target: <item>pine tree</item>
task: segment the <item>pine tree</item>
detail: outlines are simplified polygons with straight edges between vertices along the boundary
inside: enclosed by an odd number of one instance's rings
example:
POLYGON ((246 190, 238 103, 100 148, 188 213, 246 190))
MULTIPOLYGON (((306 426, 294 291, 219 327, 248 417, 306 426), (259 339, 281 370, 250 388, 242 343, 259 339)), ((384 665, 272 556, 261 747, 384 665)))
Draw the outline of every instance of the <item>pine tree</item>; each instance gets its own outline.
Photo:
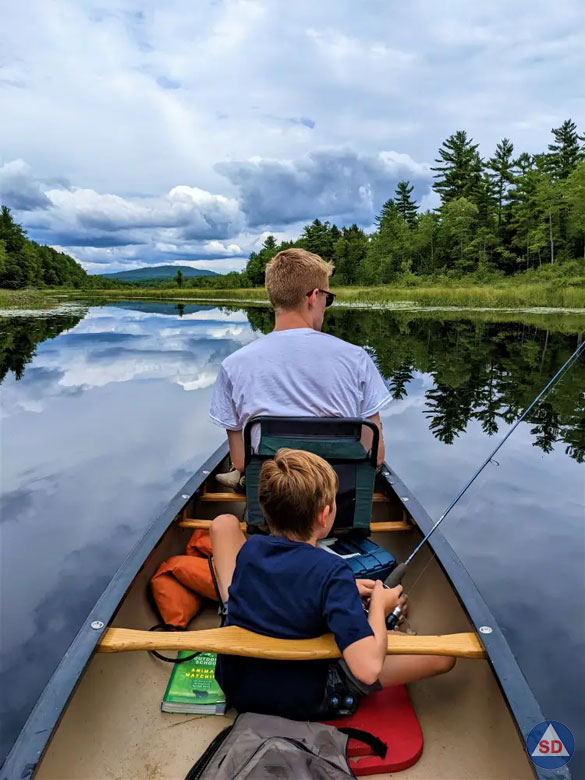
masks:
POLYGON ((278 247, 275 239, 273 235, 268 235, 264 241, 261 249, 258 253, 251 252, 245 271, 248 283, 254 286, 263 286, 265 283, 265 271, 267 263, 273 258, 282 247, 278 247))
POLYGON ((180 289, 183 286, 184 278, 183 272, 179 269, 176 274, 175 279, 177 285, 180 289))
POLYGON ((439 153, 438 165, 430 168, 435 172, 434 190, 439 193, 444 203, 463 197, 467 197, 472 199, 480 184, 482 169, 482 162, 478 152, 478 144, 473 144, 471 139, 467 137, 466 131, 458 131, 444 141, 439 153))
POLYGON ((585 137, 578 134, 576 125, 572 120, 568 119, 558 128, 550 130, 554 136, 555 142, 548 145, 547 166, 554 178, 561 179, 566 179, 576 167, 580 160, 585 159, 585 149, 580 145, 580 141, 584 141, 585 137))
POLYGON ((411 195, 414 188, 409 181, 400 181, 397 186, 395 192, 394 202, 398 211, 406 223, 413 227, 416 222, 418 208, 415 201, 412 200, 411 195))
POLYGON ((327 262, 333 261, 334 257, 334 236, 339 237, 339 230, 335 226, 335 233, 328 222, 322 222, 317 218, 310 224, 305 226, 298 242, 299 246, 318 255, 327 262))
POLYGON ((491 172, 491 178, 494 185, 497 202, 497 217, 498 229, 501 235, 505 209, 509 201, 508 193, 513 180, 514 161, 512 156, 514 147, 511 141, 504 137, 502 141, 497 144, 494 156, 488 160, 487 167, 491 172))
POLYGON ((585 160, 576 167, 567 180, 567 184, 565 194, 567 204, 569 209, 568 216, 568 224, 569 236, 575 243, 575 256, 579 255, 585 259, 585 160))

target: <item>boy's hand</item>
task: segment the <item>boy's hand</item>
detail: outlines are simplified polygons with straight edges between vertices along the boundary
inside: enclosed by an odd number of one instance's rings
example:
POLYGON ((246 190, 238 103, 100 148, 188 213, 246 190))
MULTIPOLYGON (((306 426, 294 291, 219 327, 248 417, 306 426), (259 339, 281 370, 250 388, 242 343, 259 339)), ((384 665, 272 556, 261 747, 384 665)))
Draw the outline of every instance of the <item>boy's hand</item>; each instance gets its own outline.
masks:
POLYGON ((398 585, 393 588, 384 588, 380 582, 380 589, 384 599, 384 610, 386 618, 397 606, 403 607, 406 601, 406 596, 403 592, 403 585, 398 585))
POLYGON ((369 601, 373 591, 375 584, 376 580, 366 579, 356 579, 356 584, 360 597, 365 600, 369 601))

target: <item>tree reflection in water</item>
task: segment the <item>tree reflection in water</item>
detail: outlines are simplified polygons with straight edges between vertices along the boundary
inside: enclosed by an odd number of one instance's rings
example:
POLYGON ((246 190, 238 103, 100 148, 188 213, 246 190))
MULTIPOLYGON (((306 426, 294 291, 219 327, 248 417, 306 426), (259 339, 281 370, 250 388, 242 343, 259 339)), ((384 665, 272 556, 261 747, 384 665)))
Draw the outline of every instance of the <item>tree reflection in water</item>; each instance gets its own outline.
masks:
MULTIPOLYGON (((335 308, 326 316, 324 330, 366 348, 375 359, 396 400, 406 398, 409 383, 417 372, 430 375, 434 385, 426 391, 425 413, 431 431, 443 443, 450 444, 465 430, 470 421, 477 420, 486 434, 492 436, 498 433, 502 424, 509 425, 515 421, 572 353, 583 338, 585 318, 547 320, 541 314, 543 328, 537 318, 496 322, 469 315, 451 315, 441 312, 425 313, 335 308)), ((548 453, 557 442, 565 443, 566 453, 580 462, 585 462, 585 359, 581 358, 527 418, 532 425, 533 444, 548 453)), ((254 329, 266 333, 273 328, 273 313, 267 309, 247 309, 248 319, 254 329)))

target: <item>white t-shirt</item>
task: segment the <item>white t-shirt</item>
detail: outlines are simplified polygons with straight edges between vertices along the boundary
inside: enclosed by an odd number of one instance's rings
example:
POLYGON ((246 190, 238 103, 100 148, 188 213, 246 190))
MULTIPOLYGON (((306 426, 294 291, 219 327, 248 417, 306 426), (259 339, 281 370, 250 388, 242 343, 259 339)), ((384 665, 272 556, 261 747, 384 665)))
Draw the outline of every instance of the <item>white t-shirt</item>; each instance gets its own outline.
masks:
POLYGON ((233 353, 224 360, 218 373, 210 410, 210 418, 212 422, 228 430, 241 430, 250 418, 259 415, 294 417, 298 416, 371 417, 391 400, 388 389, 370 356, 362 348, 311 328, 295 328, 271 333, 254 341, 233 353))

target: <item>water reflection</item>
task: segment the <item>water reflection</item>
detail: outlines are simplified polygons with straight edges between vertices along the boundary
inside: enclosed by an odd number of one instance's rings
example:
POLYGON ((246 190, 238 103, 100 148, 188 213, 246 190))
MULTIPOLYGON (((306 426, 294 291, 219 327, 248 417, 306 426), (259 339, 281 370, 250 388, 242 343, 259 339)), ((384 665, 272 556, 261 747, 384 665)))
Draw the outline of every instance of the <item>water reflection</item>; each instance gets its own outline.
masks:
MULTIPOLYGON (((325 321, 325 329, 332 334, 365 347, 374 357, 396 400, 404 399, 417 372, 432 377, 432 385, 426 391, 424 413, 433 434, 443 443, 450 444, 465 431, 471 421, 478 421, 484 433, 491 436, 508 427, 524 410, 580 343, 585 327, 583 321, 575 321, 576 332, 565 333, 522 322, 488 322, 476 319, 449 318, 438 312, 432 318, 411 312, 393 313, 340 309, 332 311, 325 321)), ((581 360, 571 372, 571 381, 557 386, 547 399, 526 418, 532 424, 533 444, 549 453, 557 442, 565 443, 567 454, 582 463, 585 459, 585 361, 581 360)), ((266 333, 274 327, 272 311, 256 309, 249 312, 250 323, 255 330, 266 333)))
MULTIPOLYGON (((86 316, 0 321, 0 366, 2 402, 2 624, 1 685, 8 692, 2 701, 2 750, 6 751, 83 619, 142 530, 224 436, 206 420, 212 387, 221 360, 233 351, 271 329, 272 315, 266 308, 242 310, 200 305, 131 302, 90 308, 86 316)), ((445 533, 467 565, 499 619, 549 717, 575 722, 579 713, 568 701, 581 644, 577 594, 583 592, 582 465, 585 454, 585 361, 581 361, 516 432, 502 453, 501 467, 491 467, 450 520, 445 533), (554 686, 542 671, 553 659, 564 667, 554 686), (552 639, 562 636, 562 652, 552 639)), ((495 444, 494 434, 502 435, 574 349, 583 330, 583 321, 523 321, 488 322, 477 317, 332 309, 325 324, 331 333, 364 346, 375 356, 396 400, 383 414, 389 460, 434 515, 441 511, 495 444)))

